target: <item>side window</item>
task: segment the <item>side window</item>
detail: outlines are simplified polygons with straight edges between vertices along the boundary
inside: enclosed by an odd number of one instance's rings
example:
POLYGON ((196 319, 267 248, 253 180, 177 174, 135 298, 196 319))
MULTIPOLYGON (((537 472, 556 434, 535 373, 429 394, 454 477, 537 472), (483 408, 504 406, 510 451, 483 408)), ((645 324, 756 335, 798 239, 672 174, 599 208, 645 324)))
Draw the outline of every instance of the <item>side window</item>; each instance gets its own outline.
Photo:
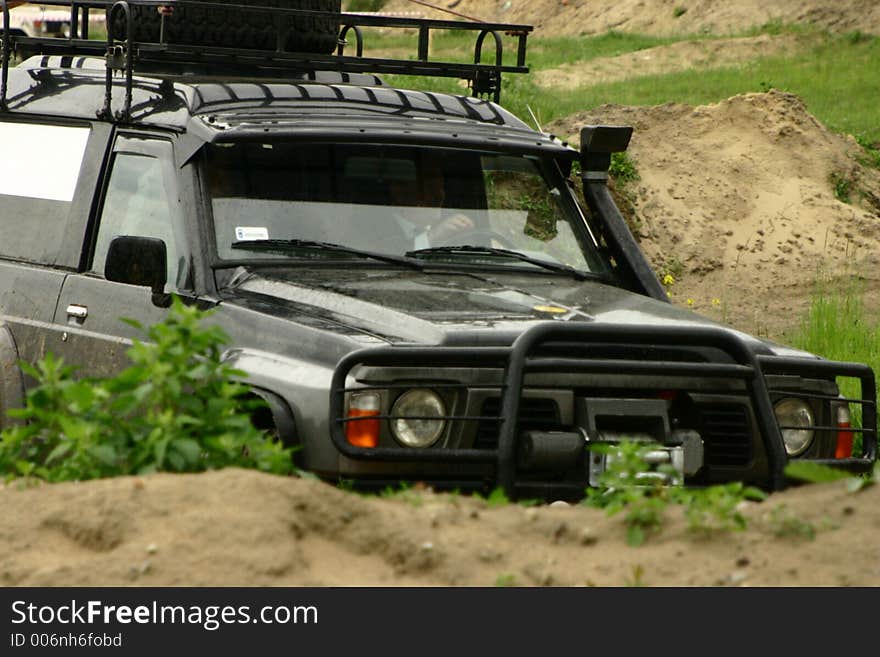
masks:
POLYGON ((0 158, 0 256, 24 261, 47 264, 54 262, 62 244, 65 228, 83 160, 90 131, 88 127, 53 126, 28 123, 0 122, 0 142, 3 154, 0 158))
POLYGON ((169 290, 184 288, 187 284, 188 270, 187 251, 182 223, 179 216, 170 157, 171 145, 166 142, 120 138, 117 143, 108 184, 99 220, 98 232, 92 259, 91 271, 103 275, 106 258, 110 243, 116 236, 131 236, 160 238, 166 245, 168 268, 167 277, 169 290))

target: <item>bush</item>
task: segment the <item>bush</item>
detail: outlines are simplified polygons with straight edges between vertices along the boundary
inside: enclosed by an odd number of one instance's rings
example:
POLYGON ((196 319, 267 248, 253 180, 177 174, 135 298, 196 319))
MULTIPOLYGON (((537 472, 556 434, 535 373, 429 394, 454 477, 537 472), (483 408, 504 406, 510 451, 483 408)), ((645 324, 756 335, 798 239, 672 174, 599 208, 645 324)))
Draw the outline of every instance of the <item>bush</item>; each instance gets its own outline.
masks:
POLYGON ((748 500, 759 501, 767 497, 761 490, 736 482, 699 488, 684 488, 677 472, 668 465, 660 466, 654 473, 663 476, 644 478, 639 475, 652 470, 645 459, 647 453, 661 446, 655 444, 635 441, 624 441, 617 444, 593 445, 590 451, 607 455, 608 464, 599 481, 600 487, 587 489, 584 504, 606 510, 608 516, 626 510, 627 543, 632 546, 640 546, 651 533, 659 532, 663 524, 665 511, 671 504, 682 507, 691 532, 707 535, 746 529, 746 520, 739 510, 741 502, 748 500))
POLYGON ((249 419, 260 404, 245 384, 235 381, 244 374, 222 362, 222 346, 229 340, 221 328, 202 323, 208 313, 174 299, 167 319, 146 331, 147 342, 135 341, 128 353, 132 365, 112 379, 75 379, 74 370, 50 354, 34 366, 22 362, 22 369, 38 382, 28 391, 24 408, 11 410, 8 415, 23 421, 0 432, 0 469, 8 478, 35 477, 49 481, 79 480, 159 471, 192 472, 235 466, 282 474, 293 472, 292 451, 255 428, 249 419))

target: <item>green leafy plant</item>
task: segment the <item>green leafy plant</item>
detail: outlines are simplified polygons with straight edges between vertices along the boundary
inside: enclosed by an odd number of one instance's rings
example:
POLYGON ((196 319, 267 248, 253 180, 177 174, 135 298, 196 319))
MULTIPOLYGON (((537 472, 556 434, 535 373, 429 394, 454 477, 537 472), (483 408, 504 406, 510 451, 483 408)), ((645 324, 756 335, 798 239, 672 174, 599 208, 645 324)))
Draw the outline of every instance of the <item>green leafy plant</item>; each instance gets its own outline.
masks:
POLYGON ((830 180, 833 190, 835 198, 844 203, 850 203, 851 199, 852 185, 852 181, 849 177, 838 172, 833 172, 830 177, 830 180))
POLYGON ((599 486, 586 491, 585 504, 605 509, 610 516, 626 510, 627 541, 630 546, 640 546, 650 534, 661 530, 665 511, 673 504, 682 508, 691 530, 706 534, 746 529, 747 522, 740 510, 741 502, 748 500, 761 501, 767 496, 759 489, 737 482, 700 488, 685 488, 680 485, 679 476, 671 466, 661 466, 653 471, 645 459, 647 452, 657 449, 657 445, 643 442, 625 441, 615 445, 593 446, 590 451, 606 454, 606 469, 600 477, 599 486), (652 472, 647 478, 645 472, 652 472))
POLYGON ((502 573, 497 576, 495 583, 495 587, 516 587, 516 579, 515 575, 508 573, 502 573))
POLYGON ((740 510, 742 502, 747 500, 760 501, 766 499, 766 494, 757 488, 746 486, 741 482, 731 482, 726 484, 713 486, 701 489, 675 491, 674 497, 678 503, 682 504, 690 530, 704 534, 744 530, 747 526, 747 522, 740 510))
POLYGON ((407 482, 400 482, 395 486, 386 486, 379 496, 388 499, 394 499, 402 501, 414 507, 419 507, 423 505, 424 500, 420 492, 407 482))
POLYGON ((880 142, 874 141, 864 134, 856 135, 857 142, 864 150, 864 155, 858 158, 859 162, 864 165, 880 169, 880 142))
POLYGON ((673 11, 673 16, 674 18, 678 18, 682 16, 687 12, 687 8, 682 6, 676 6, 673 11))
POLYGON ((845 480, 848 492, 857 492, 875 484, 878 469, 878 465, 870 472, 855 476, 848 472, 821 464, 805 461, 792 461, 785 468, 786 477, 809 483, 826 483, 845 480))
POLYGON ((780 504, 773 508, 770 512, 767 517, 770 527, 775 535, 782 538, 786 538, 814 540, 816 531, 813 524, 795 515, 786 505, 780 504))
POLYGON ((658 531, 662 524, 663 514, 670 501, 666 485, 658 478, 642 479, 639 474, 650 470, 645 460, 645 454, 657 446, 643 442, 625 441, 616 445, 599 445, 591 447, 591 452, 605 455, 607 467, 600 477, 599 487, 586 489, 585 503, 598 508, 604 508, 609 515, 614 515, 622 511, 626 511, 624 520, 627 528, 627 543, 632 546, 639 546, 646 540, 647 534, 658 531))
POLYGON ((849 44, 856 45, 870 41, 874 38, 869 34, 867 34, 859 30, 853 30, 855 31, 850 31, 845 34, 844 37, 849 44))
POLYGON ((209 313, 186 305, 175 297, 166 320, 146 330, 146 341, 135 340, 128 353, 132 364, 116 377, 103 379, 75 378, 73 369, 50 354, 34 366, 22 364, 23 370, 38 382, 28 392, 24 408, 12 410, 9 415, 22 421, 0 432, 0 469, 8 478, 35 477, 49 481, 77 480, 160 471, 191 472, 234 466, 281 474, 293 473, 292 450, 253 426, 251 416, 261 404, 239 380, 245 375, 222 361, 222 349, 228 338, 220 328, 203 323, 209 313))
POLYGON ((486 500, 487 505, 491 507, 496 506, 504 506, 510 504, 510 500, 504 491, 502 487, 497 487, 492 490, 486 500))
POLYGON ((631 182, 638 181, 640 177, 634 161, 630 155, 625 151, 612 154, 609 170, 609 175, 619 184, 623 184, 631 182))

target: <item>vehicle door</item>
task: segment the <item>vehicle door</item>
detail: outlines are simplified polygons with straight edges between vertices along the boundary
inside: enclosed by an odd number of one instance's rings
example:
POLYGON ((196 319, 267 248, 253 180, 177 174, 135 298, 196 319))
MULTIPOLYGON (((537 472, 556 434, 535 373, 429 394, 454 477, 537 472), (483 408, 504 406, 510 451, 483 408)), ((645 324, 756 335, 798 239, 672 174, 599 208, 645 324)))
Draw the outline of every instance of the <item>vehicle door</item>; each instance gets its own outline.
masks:
POLYGON ((7 115, 0 117, 0 300, 0 324, 5 324, 15 343, 13 350, 19 359, 34 363, 50 351, 59 352, 64 333, 53 322, 56 305, 64 279, 79 267, 85 230, 104 158, 109 145, 111 126, 99 123, 50 121, 37 118, 7 115))
POLYGON ((77 365, 81 374, 91 376, 113 376, 128 365, 127 351, 133 339, 145 338, 143 332, 122 320, 135 320, 146 328, 165 318, 168 308, 158 304, 151 288, 111 281, 104 276, 106 258, 111 240, 119 235, 158 238, 166 244, 168 266, 165 293, 188 291, 192 286, 192 262, 183 214, 171 139, 120 133, 115 142, 104 192, 88 249, 87 263, 82 273, 68 276, 63 285, 54 319, 55 323, 65 327, 64 354, 66 361, 77 365))

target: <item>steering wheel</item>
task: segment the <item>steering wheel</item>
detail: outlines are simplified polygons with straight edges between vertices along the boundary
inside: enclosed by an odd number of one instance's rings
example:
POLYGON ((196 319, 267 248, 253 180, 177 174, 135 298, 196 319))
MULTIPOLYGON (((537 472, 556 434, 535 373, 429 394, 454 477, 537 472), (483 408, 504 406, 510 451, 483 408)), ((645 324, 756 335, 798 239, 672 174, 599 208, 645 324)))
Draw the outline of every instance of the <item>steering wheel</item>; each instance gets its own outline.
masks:
POLYGON ((473 229, 455 233, 446 240, 438 240, 437 246, 461 246, 473 244, 475 246, 492 246, 492 240, 499 242, 503 248, 514 250, 518 250, 509 238, 491 229, 473 229))

